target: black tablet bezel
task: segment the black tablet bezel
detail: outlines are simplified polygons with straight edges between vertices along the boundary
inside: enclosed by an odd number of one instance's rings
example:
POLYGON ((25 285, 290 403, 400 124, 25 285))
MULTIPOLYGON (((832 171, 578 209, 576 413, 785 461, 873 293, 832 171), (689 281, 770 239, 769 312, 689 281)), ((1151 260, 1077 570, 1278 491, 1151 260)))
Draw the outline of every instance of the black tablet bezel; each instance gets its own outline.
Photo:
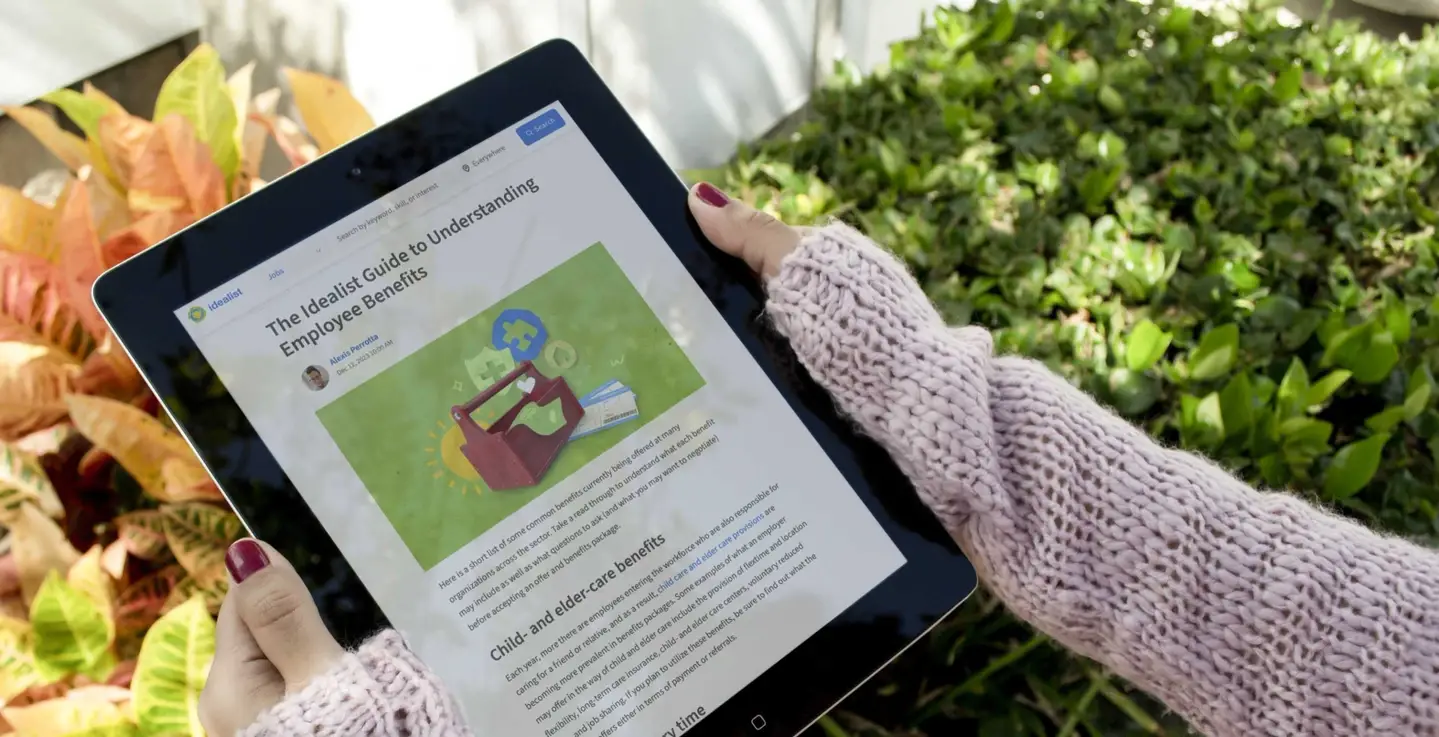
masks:
POLYGON ((382 613, 172 312, 486 139, 518 125, 526 117, 559 100, 906 557, 908 563, 688 731, 697 737, 754 733, 753 717, 763 716, 765 732, 792 734, 801 731, 961 603, 975 589, 975 571, 885 452, 855 432, 799 364, 786 343, 764 327, 762 289, 745 267, 707 244, 687 210, 685 188, 577 48, 560 39, 542 44, 276 181, 101 275, 93 289, 98 307, 180 429, 191 442, 252 533, 274 545, 297 565, 337 637, 351 645, 385 623, 382 613))

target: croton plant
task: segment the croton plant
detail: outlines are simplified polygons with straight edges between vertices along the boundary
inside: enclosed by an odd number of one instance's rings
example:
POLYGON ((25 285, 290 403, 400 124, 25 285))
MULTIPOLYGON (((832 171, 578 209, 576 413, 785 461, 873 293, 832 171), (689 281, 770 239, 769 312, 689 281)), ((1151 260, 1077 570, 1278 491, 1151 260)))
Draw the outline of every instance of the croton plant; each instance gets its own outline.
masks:
POLYGON ((0 523, 4 529, 0 569, 0 735, 199 735, 197 704, 213 650, 213 616, 226 590, 223 553, 242 528, 192 451, 158 410, 159 404, 114 340, 90 299, 90 284, 100 272, 259 187, 262 159, 272 142, 290 166, 298 166, 373 126, 370 116, 340 83, 321 75, 286 69, 285 78, 304 127, 279 112, 281 88, 252 94, 252 64, 228 76, 215 49, 203 44, 176 68, 161 87, 151 119, 135 116, 94 86, 58 90, 42 98, 49 106, 7 107, 3 112, 43 144, 66 168, 18 189, 0 186, 0 523), (70 120, 64 127, 50 106, 70 120))

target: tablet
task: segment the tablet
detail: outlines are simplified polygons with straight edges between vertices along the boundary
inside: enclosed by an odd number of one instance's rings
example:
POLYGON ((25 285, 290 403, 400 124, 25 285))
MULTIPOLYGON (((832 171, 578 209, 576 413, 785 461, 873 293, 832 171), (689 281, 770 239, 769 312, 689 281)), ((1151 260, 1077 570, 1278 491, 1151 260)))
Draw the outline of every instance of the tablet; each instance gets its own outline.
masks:
POLYGON ((452 690, 477 733, 536 737, 794 734, 804 729, 965 599, 975 587, 975 572, 885 453, 855 433, 762 319, 763 291, 745 267, 706 243, 687 212, 685 188, 576 48, 559 41, 542 45, 295 171, 102 275, 93 288, 99 309, 249 529, 295 562, 337 636, 350 645, 383 624, 393 625, 452 690))

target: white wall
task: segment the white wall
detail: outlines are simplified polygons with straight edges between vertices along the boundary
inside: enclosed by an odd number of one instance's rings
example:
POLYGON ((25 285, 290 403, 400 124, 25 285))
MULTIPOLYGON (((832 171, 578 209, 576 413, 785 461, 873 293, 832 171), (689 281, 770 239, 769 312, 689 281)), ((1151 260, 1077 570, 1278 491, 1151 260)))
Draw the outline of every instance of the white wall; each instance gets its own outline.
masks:
POLYGON ((0 97, 0 102, 20 102, 73 82, 201 25, 201 38, 217 46, 230 69, 255 59, 257 90, 278 83, 282 66, 295 66, 342 78, 379 121, 390 119, 543 40, 563 36, 580 47, 675 168, 714 166, 728 158, 739 142, 761 135, 804 104, 818 69, 827 73, 834 59, 818 57, 841 52, 867 69, 888 58, 887 43, 918 32, 920 13, 936 3, 913 0, 0 0, 0 97))
POLYGON ((157 46, 180 37, 200 27, 203 13, 193 0, 0 0, 0 79, 0 105, 24 104, 55 88, 67 86, 157 46))

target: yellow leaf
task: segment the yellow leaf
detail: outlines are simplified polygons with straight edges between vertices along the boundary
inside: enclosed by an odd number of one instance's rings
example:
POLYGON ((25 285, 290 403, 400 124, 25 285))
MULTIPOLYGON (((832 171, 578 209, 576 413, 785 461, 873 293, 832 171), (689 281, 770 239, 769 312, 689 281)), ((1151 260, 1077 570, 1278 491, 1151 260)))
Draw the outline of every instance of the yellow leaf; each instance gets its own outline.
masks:
POLYGON ((97 544, 79 558, 69 571, 66 580, 74 589, 86 597, 101 613, 104 618, 107 629, 108 641, 113 643, 115 635, 114 610, 115 590, 114 582, 104 569, 102 563, 103 548, 97 544))
POLYGON ((51 238, 56 216, 53 210, 30 199, 17 190, 0 184, 0 246, 15 251, 33 254, 49 260, 54 260, 56 250, 51 238))
POLYGON ((56 121, 44 112, 32 107, 4 106, 3 111, 25 129, 72 171, 79 171, 82 167, 91 164, 89 149, 83 139, 60 128, 56 121))
POLYGON ((125 111, 122 105, 87 80, 82 84, 82 94, 86 97, 96 100, 103 104, 108 112, 112 112, 124 113, 125 111))
POLYGON ((287 68, 285 72, 293 96, 306 128, 319 146, 321 152, 329 151, 374 128, 374 120, 343 84, 323 75, 287 68))
POLYGON ((31 631, 29 623, 23 620, 3 616, 0 620, 0 703, 7 701, 29 687, 43 683, 44 679, 35 664, 32 652, 31 631))
POLYGON ((23 504, 9 524, 14 558, 21 582, 22 597, 26 603, 32 602, 47 576, 56 572, 67 571, 79 557, 79 553, 73 548, 57 523, 31 504, 23 504))
POLYGON ((162 468, 165 460, 176 457, 192 457, 192 453, 181 437, 165 428, 157 419, 130 405, 110 399, 71 394, 67 399, 70 415, 77 429, 94 443, 114 457, 148 494, 162 493, 163 484, 162 468))
POLYGON ((155 495, 158 501, 173 503, 193 501, 223 501, 224 497, 198 459, 192 456, 167 459, 162 466, 163 490, 155 495))
MULTIPOLYGON (((121 706, 108 699, 94 698, 74 698, 67 693, 66 697, 44 700, 28 706, 4 708, 0 714, 15 730, 15 737, 51 737, 87 732, 105 734, 101 729, 109 726, 123 724, 126 720, 121 706)), ((124 734, 124 732, 110 732, 110 734, 124 734)))
POLYGON ((38 460, 29 453, 12 444, 0 442, 0 500, 4 500, 5 509, 0 511, 0 519, 7 518, 19 502, 26 501, 36 504, 43 513, 54 518, 62 518, 64 511, 55 488, 38 460))
POLYGON ((187 576, 175 585, 159 611, 166 613, 198 596, 205 602, 208 611, 213 615, 218 613, 229 586, 229 577, 222 564, 218 565, 198 576, 187 576))
POLYGON ((141 559, 153 561, 161 557, 168 548, 165 534, 163 516, 159 510, 139 510, 118 516, 115 520, 117 527, 119 539, 131 554, 141 559))
POLYGON ((74 90, 62 88, 43 95, 41 99, 58 107, 82 132, 87 138, 96 139, 97 127, 100 119, 111 111, 105 101, 92 96, 88 96, 74 90))
POLYGON ((167 544, 178 561, 192 577, 203 580, 222 566, 228 546, 240 536, 242 527, 237 517, 225 509, 198 502, 168 504, 161 508, 167 544))
POLYGON ((52 424, 63 418, 66 412, 65 398, 72 393, 79 366, 73 358, 62 352, 43 345, 15 342, 0 342, 0 438, 12 439, 52 424))
POLYGON ((154 133, 156 128, 154 124, 141 118, 122 113, 111 113, 101 118, 98 124, 98 141, 101 152, 111 167, 121 187, 129 189, 137 163, 154 133))
POLYGON ((116 662, 111 646, 114 638, 113 625, 106 622, 103 613, 82 593, 62 579, 57 571, 52 571, 45 580, 31 605, 30 618, 33 634, 34 656, 41 673, 53 681, 72 674, 81 674, 95 681, 104 681, 114 669, 116 662))
POLYGON ((170 115, 158 122, 160 133, 164 138, 178 178, 190 204, 190 211, 197 218, 210 214, 226 204, 226 182, 227 176, 212 158, 207 144, 197 136, 187 119, 177 115, 170 115))
POLYGON ((184 116, 192 126, 198 139, 206 145, 225 181, 233 177, 238 168, 238 150, 236 146, 236 129, 238 121, 225 79, 225 72, 217 51, 208 44, 201 44, 171 72, 163 84, 156 101, 153 119, 159 123, 174 113, 184 116))
POLYGON ((215 647, 215 626, 202 598, 195 598, 171 611, 154 624, 143 642, 132 683, 135 709, 142 733, 152 734, 200 736, 204 734, 199 715, 199 696, 204 687, 215 647))

